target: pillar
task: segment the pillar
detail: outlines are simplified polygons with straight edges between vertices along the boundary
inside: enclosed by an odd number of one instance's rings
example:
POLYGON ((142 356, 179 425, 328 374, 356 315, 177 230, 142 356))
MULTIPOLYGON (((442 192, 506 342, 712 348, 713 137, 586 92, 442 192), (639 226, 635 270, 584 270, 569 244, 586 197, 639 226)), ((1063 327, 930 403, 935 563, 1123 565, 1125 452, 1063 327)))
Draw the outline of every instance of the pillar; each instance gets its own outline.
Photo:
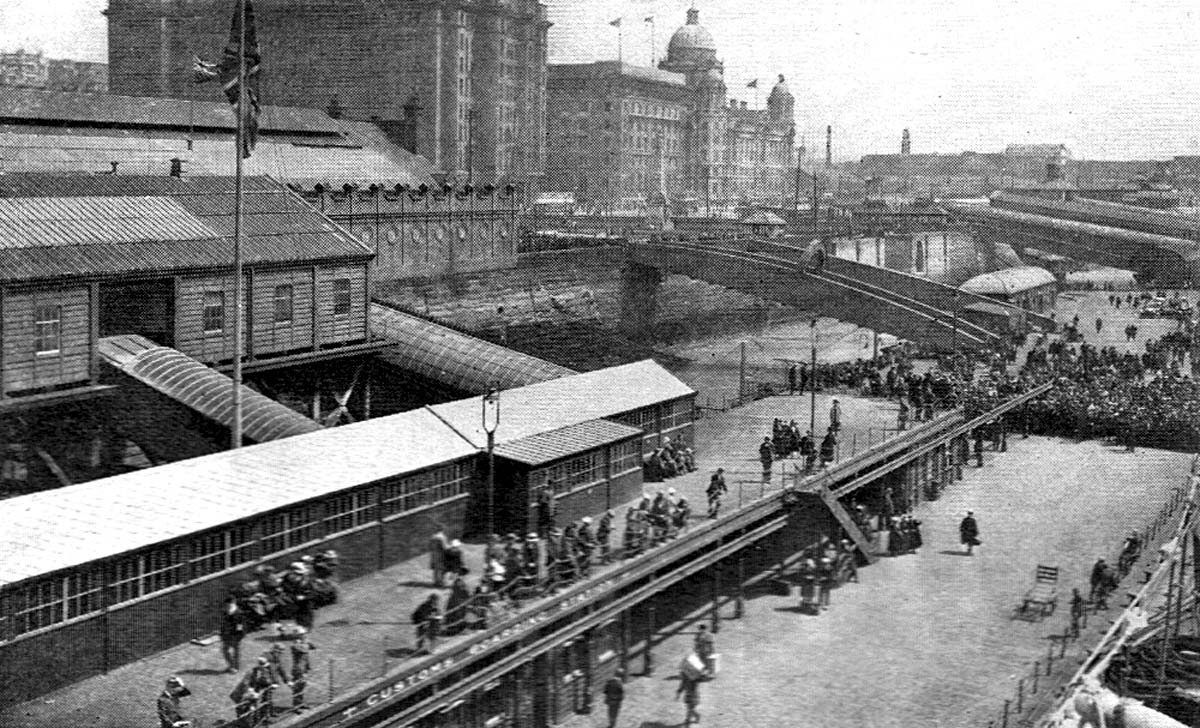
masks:
POLYGON ((659 270, 634 261, 627 261, 621 269, 621 297, 620 330, 627 337, 636 341, 648 340, 655 322, 657 303, 657 297, 663 277, 659 270))

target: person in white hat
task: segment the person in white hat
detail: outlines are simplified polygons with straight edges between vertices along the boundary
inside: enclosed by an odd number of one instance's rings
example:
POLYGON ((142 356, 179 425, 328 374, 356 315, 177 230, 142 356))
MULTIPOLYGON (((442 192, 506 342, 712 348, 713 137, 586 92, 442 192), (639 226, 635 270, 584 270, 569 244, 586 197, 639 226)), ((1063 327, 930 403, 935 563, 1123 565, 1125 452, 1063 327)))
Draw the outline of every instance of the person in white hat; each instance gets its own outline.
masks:
POLYGON ((182 715, 180 711, 180 699, 191 694, 180 678, 176 676, 171 676, 166 681, 164 689, 157 699, 157 712, 160 722, 160 728, 180 728, 190 724, 182 715))

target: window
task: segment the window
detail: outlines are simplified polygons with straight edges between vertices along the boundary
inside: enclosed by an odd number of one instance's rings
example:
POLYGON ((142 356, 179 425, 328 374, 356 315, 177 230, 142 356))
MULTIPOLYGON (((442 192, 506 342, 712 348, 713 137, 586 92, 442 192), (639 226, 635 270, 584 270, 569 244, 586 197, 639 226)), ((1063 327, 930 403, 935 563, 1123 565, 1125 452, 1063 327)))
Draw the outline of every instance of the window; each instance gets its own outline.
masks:
POLYGON ((333 313, 335 316, 340 315, 348 315, 351 311, 352 306, 351 289, 351 280, 347 278, 333 280, 333 313))
POLYGON ((61 306, 55 305, 36 305, 35 310, 35 353, 40 354, 57 354, 61 348, 61 306))
POLYGON ((50 579, 26 586, 19 587, 9 592, 4 611, 12 625, 11 634, 15 636, 41 629, 62 621, 62 607, 63 579, 50 579))
POLYGON ((244 525, 234 527, 197 537, 192 543, 192 578, 218 573, 253 560, 253 544, 249 527, 244 525))
POLYGON ((688 399, 682 399, 674 402, 669 405, 664 406, 664 412, 662 426, 664 432, 693 423, 694 417, 694 409, 692 401, 688 399))
POLYGON ((642 444, 639 438, 611 446, 610 452, 611 456, 611 473, 613 477, 641 468, 643 461, 642 444))
POLYGON ((462 464, 454 464, 385 484, 382 494, 383 517, 397 515, 460 496, 467 493, 470 473, 468 467, 462 464))
POLYGON ((220 332, 224 330, 225 308, 225 299, 224 292, 218 291, 206 291, 203 295, 203 307, 202 311, 203 321, 203 332, 208 333, 220 332))
POLYGON ((603 458, 599 457, 597 453, 593 452, 544 468, 536 469, 530 472, 529 479, 530 488, 535 489, 549 485, 555 494, 561 494, 605 480, 605 466, 603 458))
POLYGON ((373 492, 367 489, 332 497, 325 501, 325 536, 349 530, 373 521, 372 512, 374 503, 373 492))
POLYGON ((185 573, 186 562, 179 558, 179 548, 175 546, 168 546, 117 561, 114 567, 114 579, 110 587, 113 593, 111 601, 115 604, 137 599, 182 583, 186 580, 185 573))
POLYGON ((273 319, 275 323, 290 323, 293 319, 293 304, 294 290, 292 284, 275 285, 273 297, 273 319))
POLYGON ((260 541, 262 545, 262 553, 264 557, 268 555, 298 547, 318 538, 315 507, 309 504, 270 515, 262 520, 264 534, 260 541))

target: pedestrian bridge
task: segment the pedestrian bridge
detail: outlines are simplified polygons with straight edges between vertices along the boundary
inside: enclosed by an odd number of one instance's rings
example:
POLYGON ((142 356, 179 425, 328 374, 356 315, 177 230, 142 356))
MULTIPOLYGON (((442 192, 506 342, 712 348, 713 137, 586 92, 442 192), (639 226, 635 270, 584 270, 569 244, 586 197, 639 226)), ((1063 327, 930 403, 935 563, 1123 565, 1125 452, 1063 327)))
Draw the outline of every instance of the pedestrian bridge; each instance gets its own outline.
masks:
POLYGON ((681 274, 902 337, 924 347, 950 349, 956 346, 989 347, 999 343, 1005 331, 1053 327, 1052 321, 1047 317, 976 294, 900 272, 824 255, 815 243, 803 247, 756 238, 737 237, 705 238, 694 240, 658 236, 628 241, 627 249, 631 263, 643 270, 627 269, 625 301, 630 319, 653 316, 653 296, 642 289, 657 284, 658 278, 646 274, 646 269, 681 274))
POLYGON ((1052 200, 1000 192, 992 198, 989 206, 964 204, 950 206, 952 219, 964 223, 986 239, 1008 244, 1020 254, 1028 248, 1035 248, 1081 261, 1136 271, 1139 277, 1174 286, 1191 285, 1200 280, 1200 245, 1195 221, 1179 215, 1093 200, 1052 200))

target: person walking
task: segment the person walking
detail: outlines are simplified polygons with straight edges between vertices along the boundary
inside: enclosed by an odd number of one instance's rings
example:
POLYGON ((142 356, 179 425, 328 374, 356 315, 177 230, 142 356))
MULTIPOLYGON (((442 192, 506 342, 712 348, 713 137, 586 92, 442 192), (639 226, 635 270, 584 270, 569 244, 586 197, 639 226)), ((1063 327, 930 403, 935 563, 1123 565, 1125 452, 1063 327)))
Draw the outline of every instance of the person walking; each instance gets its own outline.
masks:
POLYGON ((708 518, 714 519, 718 517, 722 497, 728 492, 723 468, 718 468, 716 472, 711 476, 710 482, 706 490, 708 506, 708 518))
POLYGON ((1073 588, 1070 609, 1070 637, 1074 639, 1078 638, 1080 634, 1081 622, 1084 612, 1084 601, 1078 588, 1073 588))
POLYGON ((696 654, 701 660, 704 666, 704 674, 702 678, 710 678, 715 674, 713 661, 713 657, 715 650, 715 644, 713 635, 708 629, 706 624, 700 623, 694 642, 694 649, 696 654))
POLYGON ((449 547, 449 540, 444 532, 444 528, 439 525, 438 529, 431 537, 429 545, 430 551, 430 566, 432 573, 432 583, 435 588, 443 588, 446 571, 446 552, 449 547))
POLYGON ((968 510, 965 516, 960 523, 959 529, 960 535, 960 540, 966 547, 966 555, 972 555, 974 546, 980 545, 978 524, 972 513, 974 512, 968 510))
POLYGON ((412 621, 416 627, 416 634, 417 638, 416 653, 431 653, 435 645, 439 624, 442 618, 437 593, 433 593, 412 613, 412 621))
POLYGON ((604 696, 608 714, 608 728, 615 728, 625 693, 624 683, 625 671, 618 668, 614 675, 607 680, 603 688, 604 696))
POLYGON ((699 680, 691 678, 686 674, 680 673, 680 683, 675 695, 677 701, 682 694, 686 710, 684 723, 685 727, 699 721, 701 717, 697 710, 700 701, 699 690, 699 680))
POLYGON ((600 553, 600 560, 602 564, 607 564, 611 562, 611 536, 613 529, 613 522, 615 518, 615 513, 610 509, 602 516, 597 527, 596 538, 600 553))
POLYGON ((829 411, 829 430, 835 433, 840 432, 841 422, 841 407, 838 399, 834 398, 829 411))
POLYGON ((222 655, 227 664, 226 673, 236 673, 240 671, 240 645, 246 633, 246 623, 245 616, 234 595, 229 595, 222 606, 222 617, 219 633, 222 655))
POLYGON ((824 437, 820 446, 820 455, 821 467, 824 468, 834 461, 837 449, 837 441, 836 434, 831 428, 824 437))
POLYGON ((774 448, 770 437, 765 437, 759 448, 759 455, 762 466, 763 476, 763 482, 769 482, 771 478, 772 472, 773 456, 774 448))
POLYGON ((1098 336, 1101 332, 1103 324, 1102 318, 1098 317, 1095 321, 1095 328, 1098 336))
POLYGON ((292 662, 291 679, 290 687, 292 692, 293 704, 293 709, 299 711, 306 708, 304 693, 307 685, 307 676, 311 669, 310 651, 316 647, 308 642, 306 629, 301 628, 297 632, 295 639, 292 643, 290 649, 292 662))

